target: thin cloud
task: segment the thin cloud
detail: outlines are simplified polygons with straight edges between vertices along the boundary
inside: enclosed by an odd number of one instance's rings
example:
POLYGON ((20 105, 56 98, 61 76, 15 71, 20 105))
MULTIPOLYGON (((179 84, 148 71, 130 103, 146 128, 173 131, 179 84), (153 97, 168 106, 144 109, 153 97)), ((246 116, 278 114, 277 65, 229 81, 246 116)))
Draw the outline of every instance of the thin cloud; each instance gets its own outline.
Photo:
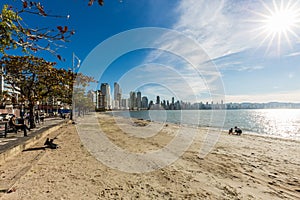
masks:
POLYGON ((239 68, 238 67, 238 71, 243 71, 252 72, 252 71, 264 69, 264 67, 262 66, 243 66, 239 68))
POLYGON ((218 58, 230 54, 243 51, 249 47, 249 35, 246 35, 246 25, 244 22, 246 21, 244 13, 246 9, 240 6, 240 3, 235 3, 232 1, 225 0, 221 1, 217 0, 208 1, 200 0, 187 0, 180 3, 177 10, 180 15, 178 22, 172 27, 182 32, 188 36, 196 39, 201 45, 212 59, 218 58))
POLYGON ((279 93, 277 92, 273 92, 261 94, 245 95, 226 95, 226 101, 227 103, 232 102, 241 102, 260 103, 266 103, 271 101, 269 100, 280 102, 286 102, 295 103, 299 103, 300 95, 300 90, 296 90, 292 91, 283 91, 279 93))
POLYGON ((165 65, 153 63, 151 64, 147 64, 135 67, 121 77, 118 81, 122 86, 122 90, 126 93, 137 90, 140 88, 148 88, 145 86, 150 85, 152 89, 147 89, 147 91, 140 91, 148 96, 152 96, 161 95, 170 97, 170 93, 182 100, 190 101, 194 102, 197 97, 200 93, 207 93, 211 92, 215 93, 219 92, 219 88, 209 83, 215 81, 213 76, 209 79, 205 80, 203 77, 195 75, 197 72, 190 70, 184 70, 165 65), (162 93, 162 87, 165 94, 162 93))
POLYGON ((285 56, 288 57, 292 57, 299 56, 300 54, 300 52, 295 52, 291 53, 285 56))

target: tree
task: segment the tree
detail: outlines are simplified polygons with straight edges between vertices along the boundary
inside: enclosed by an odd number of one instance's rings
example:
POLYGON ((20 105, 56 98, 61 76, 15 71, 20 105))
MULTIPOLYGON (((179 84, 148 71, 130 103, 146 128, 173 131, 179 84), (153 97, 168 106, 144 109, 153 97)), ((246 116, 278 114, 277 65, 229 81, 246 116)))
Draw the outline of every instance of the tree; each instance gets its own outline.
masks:
MULTIPOLYGON (((11 6, 5 5, 3 6, 2 11, 0 15, 0 52, 5 54, 7 50, 13 49, 20 48, 26 53, 35 52, 41 50, 45 50, 57 56, 58 60, 62 60, 62 57, 57 53, 57 49, 63 46, 63 43, 68 41, 68 38, 75 33, 73 30, 69 30, 67 26, 58 26, 55 28, 32 28, 27 25, 27 23, 23 22, 22 15, 28 13, 28 14, 37 15, 37 17, 62 17, 57 15, 48 15, 45 11, 43 6, 39 2, 29 1, 24 0, 22 4, 21 8, 15 8, 11 6)), ((67 15, 66 19, 69 17, 67 15)))
POLYGON ((85 75, 81 73, 76 73, 74 74, 75 78, 73 79, 72 96, 72 104, 77 106, 74 107, 77 108, 78 114, 78 116, 81 116, 81 114, 85 114, 86 112, 91 110, 91 108, 94 109, 93 102, 90 94, 88 93, 86 93, 86 87, 89 86, 89 83, 94 82, 96 82, 93 77, 90 77, 85 75))
POLYGON ((58 69, 54 68, 55 63, 46 61, 42 58, 38 58, 33 56, 5 56, 0 60, 0 65, 3 69, 2 74, 4 77, 7 84, 11 85, 14 90, 19 92, 21 97, 21 101, 28 101, 29 108, 30 114, 30 126, 31 128, 35 127, 33 114, 34 112, 34 107, 36 102, 50 96, 59 96, 63 94, 66 89, 70 85, 68 76, 70 76, 69 72, 63 69, 58 69))
MULTIPOLYGON (((62 56, 57 53, 58 48, 62 46, 64 42, 67 42, 69 37, 74 34, 74 30, 69 30, 68 26, 58 26, 54 28, 33 28, 29 26, 23 20, 22 16, 25 14, 37 15, 37 17, 54 17, 59 18, 64 16, 52 15, 48 15, 40 2, 34 1, 22 0, 19 7, 15 7, 4 5, 0 14, 0 53, 5 55, 1 60, 1 64, 6 81, 9 84, 22 94, 21 98, 30 102, 31 123, 33 123, 33 107, 35 102, 50 95, 55 96, 59 96, 64 99, 64 101, 71 103, 74 83, 83 86, 93 79, 82 74, 74 74, 72 71, 60 70, 54 68, 55 63, 48 62, 41 58, 37 58, 28 54, 25 56, 8 56, 7 51, 11 49, 21 48, 24 53, 30 53, 42 50, 45 50, 57 56, 58 60, 62 60, 62 56)), ((103 0, 98 0, 99 5, 103 5, 103 0)), ((89 5, 93 4, 94 0, 89 0, 89 5)), ((68 18, 69 16, 64 17, 68 18)))
MULTIPOLYGON (((23 22, 22 15, 27 13, 28 14, 37 15, 37 17, 48 17, 63 18, 67 19, 71 16, 49 15, 45 10, 43 5, 39 1, 20 0, 20 7, 13 7, 8 5, 4 5, 1 12, 0 17, 0 53, 5 54, 7 50, 13 49, 20 48, 25 52, 29 53, 34 52, 41 50, 45 50, 57 56, 58 60, 62 60, 62 56, 57 53, 57 49, 62 46, 64 42, 67 42, 69 37, 75 33, 75 31, 70 29, 66 26, 58 26, 55 28, 32 28, 28 26, 26 22, 23 22)), ((104 4, 104 0, 97 0, 98 4, 103 7, 104 4)), ((87 5, 91 6, 96 0, 89 0, 87 5)))
MULTIPOLYGON (((104 0, 97 0, 98 4, 101 6, 105 5, 104 4, 104 0)), ((89 0, 88 6, 89 4, 89 6, 93 5, 93 4, 95 0, 89 0)))
POLYGON ((4 109, 8 100, 11 99, 11 95, 6 91, 2 91, 0 94, 0 108, 3 109, 4 109))

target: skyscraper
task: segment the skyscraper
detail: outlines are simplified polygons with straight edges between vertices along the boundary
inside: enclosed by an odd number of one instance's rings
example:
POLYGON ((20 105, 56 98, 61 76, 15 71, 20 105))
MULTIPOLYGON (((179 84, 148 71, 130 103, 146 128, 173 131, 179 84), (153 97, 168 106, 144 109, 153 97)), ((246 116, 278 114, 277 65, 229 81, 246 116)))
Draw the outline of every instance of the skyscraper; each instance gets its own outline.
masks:
POLYGON ((112 109, 111 108, 111 100, 110 87, 108 83, 102 83, 101 85, 101 89, 100 87, 102 94, 103 96, 104 94, 104 106, 106 110, 112 109))
POLYGON ((160 97, 158 95, 156 98, 156 104, 160 104, 160 97))
POLYGON ((137 101, 136 99, 137 103, 137 109, 139 109, 143 106, 141 106, 142 102, 141 93, 139 90, 137 93, 137 101))
POLYGON ((143 96, 142 99, 142 107, 143 109, 147 109, 148 107, 148 98, 145 96, 143 96))
POLYGON ((105 111, 106 107, 105 109, 105 95, 102 94, 101 90, 98 90, 95 92, 96 96, 96 110, 101 111, 105 111))
POLYGON ((130 107, 129 105, 130 108, 128 109, 132 110, 136 109, 137 105, 136 107, 136 93, 134 92, 130 92, 130 99, 129 97, 130 103, 129 102, 130 107))
POLYGON ((129 99, 121 99, 121 109, 129 109, 129 99))
POLYGON ((122 96, 121 94, 122 92, 120 86, 116 81, 114 84, 114 100, 117 105, 114 105, 120 108, 121 106, 121 100, 122 96))

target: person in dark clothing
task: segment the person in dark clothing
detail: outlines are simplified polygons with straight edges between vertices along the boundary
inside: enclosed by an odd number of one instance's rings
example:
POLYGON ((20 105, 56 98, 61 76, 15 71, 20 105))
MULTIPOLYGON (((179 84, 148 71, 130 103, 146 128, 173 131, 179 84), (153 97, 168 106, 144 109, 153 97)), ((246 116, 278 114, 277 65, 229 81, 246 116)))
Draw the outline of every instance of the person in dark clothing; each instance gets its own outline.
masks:
POLYGON ((9 121, 9 125, 15 128, 16 132, 19 128, 20 129, 24 131, 24 137, 28 136, 27 135, 27 130, 30 131, 30 127, 29 129, 28 127, 25 123, 24 125, 24 120, 23 123, 19 124, 16 122, 16 118, 14 114, 10 119, 9 121))
POLYGON ((39 112, 37 110, 35 113, 35 122, 39 124, 40 123, 40 119, 39 112))
POLYGON ((44 113, 41 113, 39 117, 40 119, 40 121, 43 125, 44 121, 45 115, 44 113))
POLYGON ((235 131, 236 135, 241 135, 242 134, 242 130, 236 126, 235 127, 235 131))
POLYGON ((49 141, 49 138, 47 138, 44 144, 45 145, 50 148, 53 149, 57 149, 58 147, 58 145, 54 143, 53 144, 54 139, 50 139, 49 141))

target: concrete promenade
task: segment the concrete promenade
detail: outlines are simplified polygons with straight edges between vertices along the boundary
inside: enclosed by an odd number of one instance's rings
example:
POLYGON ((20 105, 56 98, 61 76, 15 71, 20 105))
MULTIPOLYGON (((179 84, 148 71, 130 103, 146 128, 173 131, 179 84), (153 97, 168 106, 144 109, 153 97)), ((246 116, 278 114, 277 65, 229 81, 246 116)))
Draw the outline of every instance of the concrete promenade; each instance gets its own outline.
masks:
POLYGON ((67 121, 60 118, 47 118, 49 119, 45 119, 45 122, 41 124, 37 124, 35 128, 31 129, 31 131, 27 131, 28 136, 24 138, 24 134, 22 130, 20 130, 16 133, 8 133, 6 138, 2 137, 0 139, 0 163, 5 162, 6 159, 21 152, 36 142, 40 139, 44 137, 49 133, 56 130, 63 124, 67 121))

